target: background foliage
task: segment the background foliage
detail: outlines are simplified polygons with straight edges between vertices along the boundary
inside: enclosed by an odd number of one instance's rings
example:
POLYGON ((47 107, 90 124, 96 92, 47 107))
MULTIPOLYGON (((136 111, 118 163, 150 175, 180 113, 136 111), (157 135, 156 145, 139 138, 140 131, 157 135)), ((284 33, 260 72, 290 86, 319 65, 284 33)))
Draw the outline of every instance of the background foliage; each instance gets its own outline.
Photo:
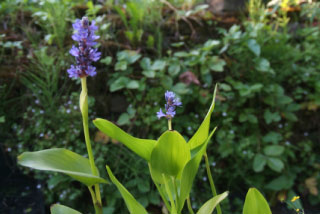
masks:
MULTIPOLYGON (((198 128, 210 103, 214 85, 219 82, 219 89, 213 122, 218 126, 214 141, 208 146, 208 153, 217 187, 220 192, 228 190, 232 193, 228 202, 223 203, 225 213, 239 213, 248 187, 254 186, 263 191, 273 206, 295 194, 302 195, 304 206, 319 205, 320 157, 319 152, 320 56, 319 2, 295 5, 296 1, 284 1, 280 4, 268 7, 258 0, 252 0, 248 5, 248 13, 222 18, 212 14, 204 1, 142 1, 138 0, 118 1, 85 1, 53 0, 49 1, 7 0, 0 3, 0 17, 2 21, 0 35, 1 84, 0 89, 0 128, 1 148, 13 158, 24 151, 33 151, 54 147, 63 147, 85 155, 85 147, 78 104, 79 82, 68 80, 66 70, 73 61, 68 52, 72 44, 70 27, 74 19, 86 15, 96 20, 99 26, 100 44, 103 58, 98 64, 98 76, 89 80, 90 118, 101 117, 108 118, 135 136, 145 138, 157 138, 166 128, 166 121, 156 119, 156 113, 162 105, 163 95, 166 90, 172 90, 180 96, 183 103, 172 126, 187 138, 198 128)), ((160 200, 150 181, 148 169, 144 162, 121 145, 100 133, 90 124, 97 167, 101 167, 102 177, 106 177, 105 164, 109 165, 117 177, 139 201, 150 210, 161 205, 160 200)), ((61 201, 72 207, 83 206, 82 210, 89 209, 83 202, 89 197, 86 189, 65 176, 32 171, 23 168, 24 173, 43 181, 43 189, 47 205, 61 201)), ((211 196, 203 164, 200 170, 192 196, 193 206, 197 207, 211 196)), ((104 186, 102 194, 107 202, 106 213, 117 212, 123 208, 119 193, 111 186, 104 186)))

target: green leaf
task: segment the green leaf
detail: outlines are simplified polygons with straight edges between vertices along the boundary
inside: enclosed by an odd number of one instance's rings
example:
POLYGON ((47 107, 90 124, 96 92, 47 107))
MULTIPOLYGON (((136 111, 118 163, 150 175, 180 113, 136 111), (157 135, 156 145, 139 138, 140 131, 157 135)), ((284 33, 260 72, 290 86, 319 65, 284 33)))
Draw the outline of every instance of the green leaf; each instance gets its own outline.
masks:
POLYGON ((263 72, 269 72, 273 73, 272 69, 271 71, 270 63, 267 59, 263 58, 261 58, 257 61, 256 68, 257 70, 263 72))
POLYGON ((284 167, 284 163, 279 158, 269 157, 268 156, 267 162, 268 166, 275 171, 280 172, 282 171, 284 167))
POLYGON ((267 161, 266 157, 260 154, 256 154, 253 162, 253 169, 255 172, 259 172, 263 171, 264 168, 267 162, 267 161))
POLYGON ((258 57, 260 56, 261 51, 260 46, 255 39, 250 39, 247 41, 247 45, 250 50, 258 57))
POLYGON ((128 113, 122 113, 119 118, 117 122, 118 125, 121 126, 129 123, 130 121, 130 117, 128 113))
POLYGON ((268 145, 270 146, 266 146, 264 149, 264 151, 265 155, 272 156, 277 156, 281 155, 284 151, 285 148, 283 146, 277 145, 268 145))
POLYGON ((288 190, 292 188, 294 185, 294 181, 296 177, 292 175, 282 175, 276 178, 266 185, 265 184, 265 188, 276 191, 284 190, 288 190))
POLYGON ((126 87, 127 83, 131 80, 128 78, 123 76, 119 78, 114 81, 110 86, 110 91, 113 92, 121 89, 126 87))
POLYGON ((112 57, 110 56, 108 56, 100 60, 100 62, 106 65, 110 65, 112 61, 112 57))
POLYGON ((151 69, 152 70, 162 70, 164 69, 166 65, 166 61, 161 60, 157 60, 152 64, 151 69))
POLYGON ((185 201, 190 193, 194 179, 197 173, 202 157, 206 150, 208 144, 211 138, 217 129, 215 128, 210 134, 204 143, 200 145, 191 151, 192 158, 191 159, 186 165, 183 170, 181 178, 181 184, 179 200, 178 202, 179 206, 179 213, 183 208, 183 206, 185 201))
POLYGON ((153 150, 152 149, 151 158, 150 162, 152 170, 157 172, 161 174, 170 175, 176 177, 181 173, 185 165, 190 159, 190 151, 188 146, 186 142, 182 136, 176 131, 167 131, 161 135, 153 150))
POLYGON ((150 160, 151 153, 153 149, 153 148, 157 141, 148 139, 142 139, 136 138, 128 134, 118 127, 111 122, 107 120, 99 119, 97 119, 93 121, 94 125, 101 131, 110 137, 124 144, 125 145, 131 150, 141 157, 148 161, 150 160))
POLYGON ((118 61, 115 65, 115 70, 118 71, 120 70, 123 71, 127 69, 127 62, 125 61, 118 61))
POLYGON ((243 210, 243 214, 272 214, 269 206, 267 202, 263 196, 258 190, 254 188, 250 188, 246 196, 246 197, 243 210))
POLYGON ((64 173, 88 186, 90 186, 99 183, 107 183, 107 181, 99 176, 95 176, 92 174, 90 164, 88 159, 83 157, 80 155, 69 150, 61 148, 51 149, 43 150, 35 152, 25 152, 18 156, 18 163, 24 166, 36 169, 64 173))
POLYGON ((115 184, 118 190, 122 196, 130 213, 131 214, 148 214, 144 207, 138 202, 135 199, 128 191, 116 178, 113 174, 109 166, 106 166, 107 171, 110 178, 113 184, 115 184))
POLYGON ((139 88, 139 82, 136 80, 131 80, 127 85, 126 87, 129 89, 135 89, 139 88))
POLYGON ((196 132, 189 141, 188 144, 191 150, 195 148, 203 143, 207 140, 209 132, 211 115, 214 109, 215 105, 215 100, 217 89, 217 85, 216 85, 213 96, 212 102, 210 107, 208 111, 206 116, 200 126, 196 132))
POLYGON ((55 205, 52 205, 50 209, 51 213, 52 214, 81 214, 81 213, 73 209, 63 205, 57 204, 53 204, 55 205))
POLYGON ((281 139, 282 141, 282 135, 276 132, 271 131, 271 132, 268 133, 262 138, 263 142, 277 144, 281 139))
POLYGON ((156 75, 155 71, 151 70, 147 71, 143 71, 142 74, 148 78, 154 78, 156 75))
POLYGON ((281 118, 278 112, 273 113, 269 111, 271 110, 267 109, 264 114, 264 118, 267 124, 269 124, 273 122, 278 122, 282 119, 281 118))
POLYGON ((222 72, 224 67, 226 64, 226 63, 222 58, 221 60, 218 56, 214 56, 210 58, 209 63, 208 61, 211 70, 218 72, 222 72))
POLYGON ((225 192, 221 194, 214 197, 209 200, 201 207, 197 213, 198 214, 211 214, 214 210, 217 205, 228 196, 228 192, 225 192))

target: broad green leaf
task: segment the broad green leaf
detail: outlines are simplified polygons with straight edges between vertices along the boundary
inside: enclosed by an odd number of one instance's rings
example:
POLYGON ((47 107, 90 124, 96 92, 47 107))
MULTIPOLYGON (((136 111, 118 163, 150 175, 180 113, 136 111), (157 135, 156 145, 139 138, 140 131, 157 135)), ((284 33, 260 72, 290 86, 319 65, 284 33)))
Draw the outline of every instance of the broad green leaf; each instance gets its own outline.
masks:
POLYGON ((118 125, 121 126, 129 123, 130 122, 130 118, 129 114, 125 112, 126 113, 122 113, 118 119, 117 122, 118 125))
POLYGON ((138 202, 136 200, 128 191, 116 178, 113 174, 109 166, 106 166, 107 171, 110 178, 113 184, 115 184, 125 202, 128 209, 131 214, 147 214, 147 212, 143 206, 138 202))
POLYGON ((260 46, 255 39, 249 39, 247 43, 248 48, 258 57, 260 56, 261 51, 260 46))
POLYGON ((135 89, 139 88, 139 82, 136 80, 130 80, 130 81, 127 85, 126 87, 129 89, 135 89))
POLYGON ((157 60, 152 64, 151 69, 152 70, 163 70, 165 68, 166 64, 166 62, 162 60, 157 60))
POLYGON ((185 201, 190 193, 194 179, 197 173, 202 157, 206 150, 208 143, 215 132, 216 128, 210 133, 210 134, 206 141, 201 145, 191 151, 192 158, 191 159, 186 165, 183 170, 181 178, 180 191, 179 202, 178 200, 179 208, 179 213, 182 209, 185 201))
POLYGON ((52 214, 81 214, 81 213, 73 209, 63 205, 57 204, 53 204, 55 205, 52 205, 50 209, 51 213, 52 214))
POLYGON ((122 143, 138 155, 148 161, 150 160, 151 153, 156 142, 155 140, 146 139, 142 139, 136 138, 128 134, 108 120, 99 119, 95 119, 93 122, 96 127, 101 131, 110 137, 122 143))
POLYGON ((181 172, 185 165, 190 159, 190 151, 188 146, 186 142, 182 136, 176 131, 167 131, 161 135, 153 150, 152 149, 151 158, 150 162, 152 170, 157 172, 161 174, 170 175, 176 177, 181 172))
POLYGON ((198 214, 211 214, 214 210, 217 205, 228 196, 228 192, 225 192, 221 194, 214 197, 209 200, 201 207, 197 213, 198 214))
POLYGON ((269 72, 273 73, 273 72, 270 66, 270 62, 266 59, 265 58, 261 58, 257 61, 256 68, 257 70, 263 72, 269 72))
POLYGON ((89 160, 85 158, 78 154, 63 148, 57 148, 53 149, 42 150, 35 152, 25 152, 18 156, 18 163, 21 165, 32 168, 40 170, 44 170, 48 171, 59 172, 66 174, 88 186, 90 186, 99 183, 107 183, 106 180, 98 176, 94 176, 91 171, 89 160))
POLYGON ((213 96, 212 102, 208 112, 205 118, 200 126, 196 132, 189 141, 188 144, 191 150, 205 142, 208 137, 209 132, 211 115, 214 109, 215 104, 215 100, 217 89, 217 85, 216 85, 213 96))
POLYGON ((275 171, 280 172, 282 171, 284 167, 284 163, 279 158, 269 157, 268 156, 267 162, 268 166, 275 171))
POLYGON ((267 202, 263 196, 258 190, 254 188, 250 188, 246 196, 245 202, 243 210, 243 214, 272 214, 269 206, 267 202))
POLYGON ((284 190, 288 190, 292 188, 294 186, 294 182, 296 178, 296 176, 294 175, 288 174, 290 175, 282 175, 274 179, 269 183, 265 185, 265 188, 276 191, 284 190))
POLYGON ((264 168, 267 162, 267 161, 266 157, 261 154, 256 154, 253 162, 253 169, 255 172, 259 172, 263 171, 264 168))
POLYGON ((126 87, 127 83, 131 80, 128 78, 123 76, 119 78, 113 82, 110 86, 110 91, 113 92, 121 89, 126 87))
POLYGON ((277 156, 281 155, 284 151, 285 148, 283 146, 277 145, 268 145, 270 146, 266 146, 264 149, 264 151, 265 155, 272 156, 277 156))

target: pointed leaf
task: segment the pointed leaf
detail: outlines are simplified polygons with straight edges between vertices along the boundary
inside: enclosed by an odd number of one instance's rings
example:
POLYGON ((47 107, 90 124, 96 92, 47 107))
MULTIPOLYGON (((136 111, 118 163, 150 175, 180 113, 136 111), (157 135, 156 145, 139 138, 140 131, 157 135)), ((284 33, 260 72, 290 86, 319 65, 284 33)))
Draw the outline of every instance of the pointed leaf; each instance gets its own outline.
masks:
POLYGON ((100 177, 92 175, 90 164, 88 159, 78 154, 66 149, 60 148, 54 148, 56 149, 51 149, 34 152, 25 152, 18 156, 18 163, 21 165, 32 168, 40 170, 44 170, 48 171, 59 172, 66 174, 88 186, 90 186, 99 183, 107 183, 107 181, 100 177))
POLYGON ((106 166, 107 171, 111 180, 113 184, 115 184, 117 188, 121 194, 125 202, 128 209, 131 214, 147 214, 147 212, 143 206, 138 202, 135 199, 128 191, 116 178, 113 174, 109 166, 106 166))
POLYGON ((81 213, 73 209, 63 205, 57 204, 53 204, 55 205, 52 205, 50 209, 51 213, 52 214, 67 214, 65 213, 70 214, 81 214, 81 213))
POLYGON ((161 135, 151 154, 151 159, 150 161, 152 170, 161 174, 170 175, 176 177, 181 172, 185 165, 190 159, 190 151, 188 146, 186 142, 182 136, 176 131, 167 131, 161 135))
POLYGON ((215 104, 215 100, 217 89, 217 84, 214 91, 213 99, 209 110, 206 116, 202 123, 196 132, 193 136, 189 141, 188 144, 190 148, 190 150, 193 149, 198 146, 205 142, 208 137, 209 132, 211 115, 214 109, 215 104))
POLYGON ((272 214, 269 206, 267 202, 263 196, 258 190, 254 188, 250 188, 246 196, 245 202, 243 210, 243 214, 251 214, 255 213, 260 214, 272 214))
POLYGON ((214 197, 209 200, 201 207, 197 213, 198 214, 211 214, 214 210, 217 205, 228 196, 228 192, 225 192, 221 194, 214 197))
POLYGON ((186 199, 190 193, 194 179, 197 173, 202 157, 206 150, 208 142, 209 142, 214 133, 216 129, 216 127, 210 134, 205 143, 198 147, 194 149, 196 152, 193 156, 192 154, 192 159, 187 163, 183 170, 181 178, 181 187, 179 201, 178 200, 179 206, 179 213, 183 208, 183 206, 186 199))
POLYGON ((97 119, 93 121, 94 125, 101 131, 110 137, 122 143, 138 155, 148 161, 150 160, 151 153, 153 148, 156 143, 156 141, 155 140, 143 139, 136 138, 128 134, 124 131, 115 125, 111 122, 107 120, 99 119, 97 119))

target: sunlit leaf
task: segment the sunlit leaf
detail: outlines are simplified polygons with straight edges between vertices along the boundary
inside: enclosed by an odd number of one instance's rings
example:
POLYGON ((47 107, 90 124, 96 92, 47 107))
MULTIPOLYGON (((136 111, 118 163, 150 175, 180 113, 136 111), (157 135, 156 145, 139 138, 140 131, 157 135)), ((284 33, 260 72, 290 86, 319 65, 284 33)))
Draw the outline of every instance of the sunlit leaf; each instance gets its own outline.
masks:
POLYGON ((73 209, 63 205, 57 204, 55 204, 51 206, 50 210, 51 214, 81 214, 81 213, 73 209))
POLYGON ((88 159, 78 154, 63 148, 56 148, 54 149, 43 150, 35 152, 25 152, 18 156, 18 163, 21 165, 32 168, 40 170, 50 171, 64 173, 81 182, 88 186, 90 186, 99 183, 107 183, 107 181, 100 177, 92 175, 90 164, 88 159))
POLYGON ((272 214, 269 206, 267 202, 263 196, 258 190, 254 188, 250 188, 246 196, 245 202, 243 210, 243 214, 254 214, 252 213, 259 214, 272 214))
POLYGON ((97 119, 93 121, 94 124, 97 128, 108 136, 122 143, 128 147, 131 150, 141 157, 148 161, 150 160, 151 153, 153 148, 156 143, 156 141, 155 140, 143 139, 136 138, 128 134, 124 131, 115 125, 111 122, 107 120, 99 119, 97 119))
POLYGON ((214 197, 209 200, 201 207, 197 213, 198 214, 211 214, 214 210, 217 205, 228 196, 228 192, 225 192, 221 194, 214 197))
POLYGON ((131 214, 147 214, 147 212, 143 206, 138 202, 135 199, 128 191, 116 178, 113 174, 111 170, 107 165, 106 167, 107 171, 110 178, 113 184, 115 184, 117 188, 121 194, 125 202, 128 209, 131 214))

